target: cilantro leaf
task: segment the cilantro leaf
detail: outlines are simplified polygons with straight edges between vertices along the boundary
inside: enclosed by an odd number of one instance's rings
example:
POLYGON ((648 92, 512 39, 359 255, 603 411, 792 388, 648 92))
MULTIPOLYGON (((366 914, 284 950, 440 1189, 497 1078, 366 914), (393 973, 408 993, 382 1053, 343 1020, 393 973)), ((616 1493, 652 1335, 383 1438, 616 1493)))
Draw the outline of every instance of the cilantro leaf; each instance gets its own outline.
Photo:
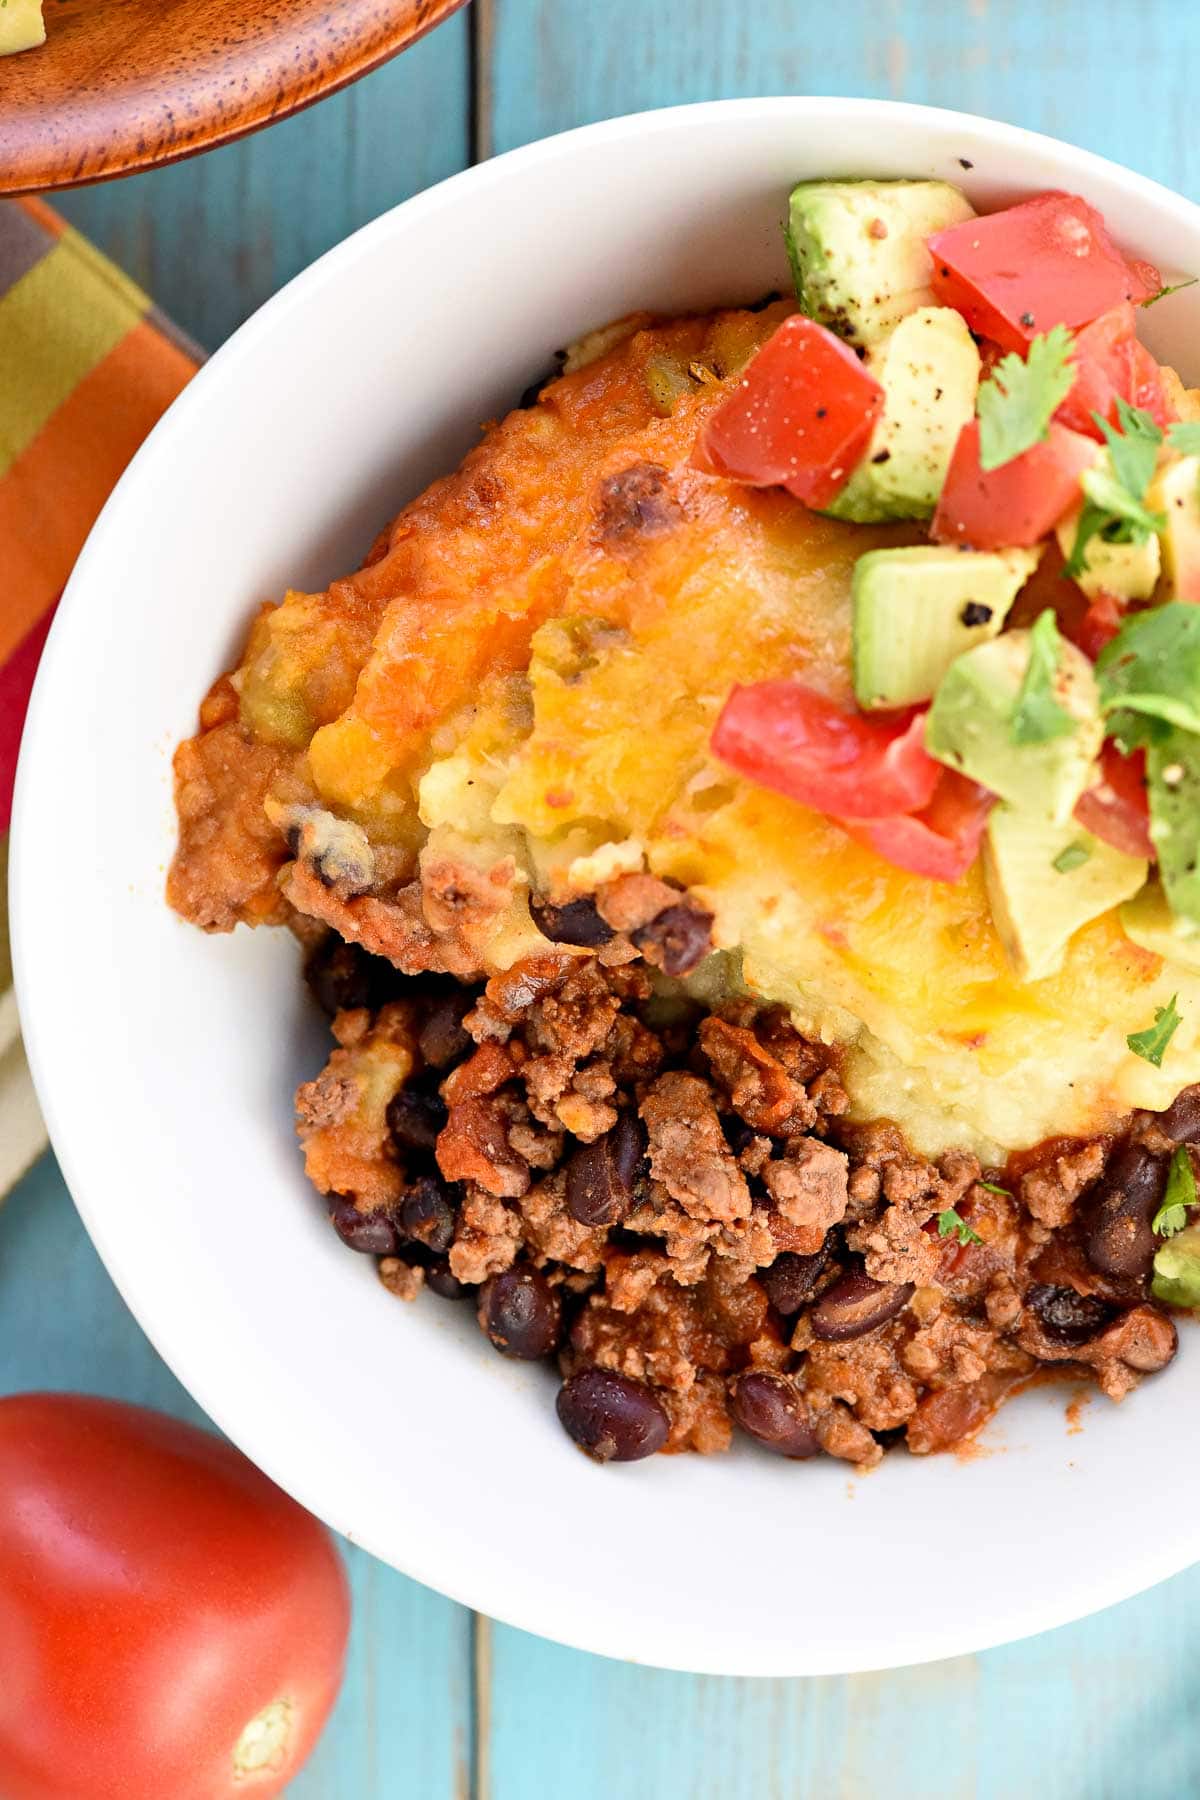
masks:
POLYGON ((1170 448, 1185 456, 1200 454, 1200 421, 1181 421, 1169 426, 1167 434, 1167 442, 1170 448))
MULTIPOLYGON (((1094 537, 1108 535, 1113 522, 1110 514, 1104 508, 1089 501, 1084 504, 1079 516, 1074 543, 1064 566, 1064 572, 1067 576, 1075 578, 1082 574, 1087 564, 1086 551, 1088 545, 1094 537)), ((1117 541, 1114 534, 1108 541, 1117 541)))
POLYGON ((1195 1176, 1187 1149, 1181 1145, 1176 1150, 1172 1159, 1162 1203, 1152 1223, 1152 1232, 1163 1237, 1173 1236, 1186 1226, 1188 1218, 1187 1208, 1198 1204, 1195 1176))
POLYGON ((1054 611, 1046 608, 1038 618, 1029 634, 1030 655, 1012 719, 1011 738, 1015 745, 1033 745, 1046 743, 1076 730, 1076 721, 1055 697, 1055 684, 1061 656, 1061 640, 1054 611))
POLYGON ((1095 412, 1092 416, 1106 440, 1107 455, 1083 473, 1081 484, 1086 499, 1065 573, 1078 577, 1086 565, 1086 546, 1096 535, 1111 543, 1140 543, 1166 528, 1165 514, 1147 509, 1143 501, 1153 475, 1164 434, 1149 414, 1121 399, 1117 400, 1120 431, 1095 412))
POLYGON ((1150 414, 1132 405, 1122 397, 1118 397, 1117 406, 1120 429, 1115 428, 1097 414, 1092 415, 1102 432, 1108 445, 1114 473, 1121 486, 1141 500, 1155 472, 1158 451, 1163 441, 1163 432, 1150 414))
POLYGON ((1151 836, 1156 850, 1162 887, 1173 916, 1194 926, 1200 923, 1200 738, 1195 733, 1168 729, 1163 739, 1148 746, 1146 764, 1151 836))
POLYGON ((1130 616, 1097 661, 1096 672, 1107 732, 1124 752, 1146 750, 1146 783, 1151 833, 1167 903, 1176 918, 1200 926, 1200 606, 1173 602, 1130 616))
POLYGON ((1143 307, 1148 307, 1165 298, 1196 284, 1200 277, 1193 277, 1160 287, 1158 291, 1138 304, 1143 307))
POLYGON ((994 367, 990 378, 980 386, 977 398, 980 466, 985 472, 1004 465, 1047 437, 1052 416, 1073 386, 1077 372, 1070 358, 1073 334, 1062 324, 1031 340, 1025 360, 1011 352, 994 367))
POLYGON ((1178 996, 1174 994, 1166 1007, 1156 1009, 1153 1025, 1140 1032, 1129 1035, 1126 1040, 1129 1048, 1133 1053, 1157 1068, 1161 1068, 1164 1054, 1182 1019, 1176 1004, 1178 996))
POLYGON ((937 1217, 938 1237, 944 1239, 956 1234, 959 1245, 980 1244, 984 1240, 965 1222, 954 1208, 948 1208, 939 1213, 937 1217))
POLYGON ((1105 529, 1109 542, 1138 542, 1166 528, 1165 514, 1147 509, 1143 503, 1144 489, 1137 493, 1122 484, 1115 472, 1100 466, 1086 470, 1080 481, 1086 498, 1106 515, 1108 521, 1123 528, 1119 531, 1105 529))
POLYGON ((1125 715, 1136 714, 1194 733, 1200 733, 1200 606, 1177 601, 1131 615, 1097 660, 1096 670, 1102 706, 1107 713, 1120 712, 1110 729, 1131 749, 1162 738, 1164 733, 1147 729, 1125 715))
POLYGON ((1011 1198, 1012 1196, 1011 1190, 997 1184, 988 1181, 980 1180, 975 1184, 985 1191, 1004 1197, 1011 1198))
POLYGON ((1052 866, 1058 873, 1067 874, 1080 867, 1092 857, 1091 846, 1081 841, 1075 841, 1064 848, 1052 861, 1052 866))

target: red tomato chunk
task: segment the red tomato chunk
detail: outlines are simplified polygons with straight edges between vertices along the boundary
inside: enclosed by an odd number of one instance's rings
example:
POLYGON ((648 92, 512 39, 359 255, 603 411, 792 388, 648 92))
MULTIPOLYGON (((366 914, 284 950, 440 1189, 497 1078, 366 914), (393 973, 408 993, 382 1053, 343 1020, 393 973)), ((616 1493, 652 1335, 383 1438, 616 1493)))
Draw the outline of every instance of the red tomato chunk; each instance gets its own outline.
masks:
POLYGON ((1163 388, 1160 371, 1152 355, 1137 341, 1135 309, 1131 303, 1123 303, 1081 330, 1075 338, 1072 353, 1077 372, 1074 385, 1054 416, 1061 424, 1097 439, 1103 438, 1093 414, 1116 426, 1120 423, 1117 405, 1119 397, 1149 413, 1161 427, 1169 424, 1173 416, 1163 388))
POLYGON ((1047 438, 1004 465, 986 472, 980 466, 978 421, 972 421, 962 428, 931 526, 933 541, 985 549, 1036 545, 1080 497, 1080 477, 1097 456, 1095 441, 1053 422, 1047 438))
POLYGON ((978 855, 987 819, 995 798, 980 786, 948 768, 943 773, 929 805, 919 813, 872 821, 844 822, 849 835, 863 843, 893 865, 931 879, 952 882, 961 879, 978 855))
POLYGON ((937 300, 960 311, 975 334, 993 339, 1007 350, 1024 351, 1031 339, 1058 324, 1083 327, 1121 303, 1148 299, 1161 286, 1157 269, 1126 257, 1110 237, 1101 214, 1076 195, 1052 191, 1000 212, 969 220, 932 235, 927 242, 934 262, 932 285, 937 300))
POLYGON ((828 330, 806 317, 794 316, 784 322, 747 365, 738 386, 707 420, 692 456, 693 467, 755 486, 782 485, 812 508, 828 505, 848 479, 864 453, 883 404, 883 390, 851 350, 828 330))
POLYGON ((1083 794, 1075 809, 1075 818, 1086 830, 1126 855, 1153 860, 1157 854, 1150 835, 1144 752, 1139 750, 1125 757, 1110 740, 1105 742, 1101 755, 1101 779, 1099 785, 1083 794))
POLYGON ((1091 603, 1079 621, 1068 633, 1089 658, 1095 661, 1120 630, 1125 618, 1125 604, 1116 596, 1103 590, 1091 603))
POLYGON ((924 713, 898 723, 878 720, 842 708, 799 681, 783 679, 734 687, 712 733, 712 749, 718 758, 748 778, 832 817, 876 820, 893 814, 921 811, 933 797, 943 768, 924 749, 924 713))

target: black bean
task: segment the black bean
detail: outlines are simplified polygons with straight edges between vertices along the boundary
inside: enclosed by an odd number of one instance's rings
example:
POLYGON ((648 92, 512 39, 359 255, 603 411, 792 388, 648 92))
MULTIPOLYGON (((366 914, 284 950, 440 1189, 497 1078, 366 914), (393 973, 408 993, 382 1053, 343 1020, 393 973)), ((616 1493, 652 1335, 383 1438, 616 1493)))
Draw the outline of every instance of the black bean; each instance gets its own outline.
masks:
POLYGON ((807 1255, 784 1251, 761 1273, 759 1278, 772 1305, 785 1317, 793 1316, 811 1297, 817 1283, 828 1263, 832 1246, 832 1236, 828 1235, 818 1252, 807 1255))
POLYGON ((359 946, 330 933, 309 956, 304 971, 307 984, 322 1009, 331 1016, 342 1010, 374 1005, 375 973, 373 966, 379 959, 373 958, 359 946))
POLYGON ((750 1147, 758 1134, 737 1115, 728 1113, 720 1115, 720 1123, 727 1143, 735 1156, 739 1156, 750 1147))
POLYGON ((386 1108, 386 1121, 394 1144, 402 1152, 406 1150, 433 1152, 439 1135, 448 1120, 448 1109, 438 1093, 418 1087, 402 1087, 393 1097, 386 1108))
POLYGON ((403 1196, 397 1212, 397 1225, 402 1234, 439 1255, 448 1251, 454 1239, 455 1217, 442 1181, 436 1177, 426 1176, 414 1183, 403 1196))
POLYGON ((1176 1143, 1200 1143, 1200 1083, 1183 1090, 1161 1115, 1151 1115, 1161 1130, 1176 1143))
POLYGON ((1115 1157, 1084 1210, 1084 1249, 1089 1264, 1100 1273, 1115 1277, 1145 1278, 1149 1273, 1158 1244, 1150 1224, 1160 1202, 1165 1179, 1164 1161, 1139 1145, 1126 1145, 1115 1157))
POLYGON ((738 1376, 733 1390, 732 1407, 736 1421, 746 1432, 775 1453, 794 1459, 806 1459, 818 1454, 820 1449, 807 1404, 793 1382, 781 1375, 752 1369, 738 1376))
POLYGON ((391 1218, 384 1211, 361 1213, 351 1200, 340 1198, 334 1200, 330 1208, 330 1219, 341 1240, 351 1248, 362 1253, 383 1256, 396 1254, 398 1243, 397 1231, 391 1218))
POLYGON ((429 1262, 426 1266, 426 1282, 431 1291, 446 1299, 454 1300, 466 1297, 474 1291, 467 1285, 461 1282, 452 1274, 448 1261, 443 1257, 429 1262))
POLYGON ((524 1360, 536 1360, 551 1354, 557 1346, 561 1333, 561 1305, 557 1294, 538 1271, 528 1266, 517 1266, 491 1279, 483 1288, 480 1299, 480 1322, 493 1345, 505 1355, 524 1360))
POLYGON ((1117 1308, 1097 1296, 1080 1294, 1075 1289, 1047 1284, 1038 1284, 1030 1288, 1025 1301, 1035 1314, 1046 1336, 1056 1343, 1065 1346, 1081 1346, 1098 1336, 1117 1316, 1117 1308))
POLYGON ((568 1208, 577 1221, 588 1226, 609 1226, 618 1224, 628 1211, 634 1195, 636 1175, 645 1150, 642 1128, 635 1114, 625 1112, 605 1136, 594 1142, 580 1147, 571 1158, 566 1170, 566 1197, 568 1208))
POLYGON ((643 1384, 614 1372, 594 1367, 580 1371, 564 1384, 557 1397, 557 1415, 566 1432, 591 1458, 602 1463, 635 1461, 654 1454, 664 1446, 669 1432, 669 1421, 661 1404, 643 1384))
POLYGON ((913 1283, 895 1284, 875 1281, 859 1269, 843 1275, 824 1293, 810 1315, 814 1336, 825 1341, 840 1342, 857 1338, 887 1322, 903 1309, 915 1291, 913 1283))
POLYGON ((527 386, 522 392, 517 404, 519 410, 528 410, 536 404, 543 389, 552 381, 558 378, 561 373, 561 366, 555 366, 527 386))
POLYGON ((611 941, 616 933, 600 916, 594 898, 588 897, 557 905, 535 895, 529 901, 530 913, 537 928, 548 940, 583 948, 599 947, 611 941))
POLYGON ((683 976, 691 972, 712 948, 711 930, 712 916, 706 911, 685 901, 666 908, 648 923, 632 933, 632 940, 648 961, 671 977, 683 976))
POLYGON ((472 1046, 472 1041, 461 1021, 472 1006, 473 998, 470 994, 460 993, 441 996, 435 999, 419 1034, 418 1044, 423 1060, 429 1067, 440 1070, 462 1057, 472 1046))

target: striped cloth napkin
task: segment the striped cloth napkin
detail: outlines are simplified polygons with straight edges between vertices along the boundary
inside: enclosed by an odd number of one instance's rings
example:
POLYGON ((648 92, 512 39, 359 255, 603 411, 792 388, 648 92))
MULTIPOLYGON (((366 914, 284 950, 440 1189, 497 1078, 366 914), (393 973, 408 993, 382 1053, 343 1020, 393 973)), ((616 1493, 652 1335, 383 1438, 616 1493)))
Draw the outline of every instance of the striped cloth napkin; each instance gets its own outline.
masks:
POLYGON ((147 432, 191 376, 201 354, 151 304, 147 296, 45 205, 36 200, 0 201, 0 1199, 46 1145, 46 1139, 21 1047, 7 929, 8 838, 18 746, 34 674, 57 601, 84 540, 107 495, 147 432))

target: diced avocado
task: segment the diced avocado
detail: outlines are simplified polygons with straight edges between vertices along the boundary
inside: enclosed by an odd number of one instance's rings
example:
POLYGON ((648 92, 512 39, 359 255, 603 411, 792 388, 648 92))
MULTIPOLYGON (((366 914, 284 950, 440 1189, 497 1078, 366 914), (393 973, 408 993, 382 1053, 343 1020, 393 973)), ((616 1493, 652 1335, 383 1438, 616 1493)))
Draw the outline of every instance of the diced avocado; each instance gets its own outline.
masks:
POLYGON ((831 516, 861 523, 931 516, 941 491, 960 430, 973 417, 981 367, 979 351, 961 315, 951 307, 925 306, 910 314, 867 353, 867 367, 884 388, 886 400, 866 453, 846 485, 826 509, 831 516))
POLYGON ((854 687, 859 704, 865 708, 897 708, 924 701, 933 694, 952 663, 962 653, 999 633, 1017 594, 1038 563, 1039 551, 1023 549, 995 552, 969 552, 950 547, 921 545, 868 552, 857 560, 852 585, 854 687))
POLYGON ((926 743, 929 753, 1030 815, 1065 825, 1090 780, 1104 734, 1095 679, 1090 661, 1071 642, 1059 639, 1052 691, 1053 700, 1066 716, 1062 733, 1041 742, 1014 742, 1014 724, 1032 652, 1032 631, 1010 631, 957 657, 936 692, 928 717, 926 743))
POLYGON ((787 241, 801 309, 857 346, 869 346, 887 334, 909 313, 932 303, 932 263, 926 241, 932 233, 976 215, 961 191, 942 182, 914 180, 854 180, 799 183, 790 196, 787 241))
POLYGON ((1070 937, 1083 926, 1133 896, 1146 881, 1148 862, 1123 854, 1086 832, 1070 820, 1058 825, 1005 804, 991 812, 984 843, 984 873, 994 922, 1015 973, 1023 980, 1037 980, 1058 972, 1070 937))
MULTIPOLYGON (((1090 539, 1084 553, 1084 567, 1073 579, 1090 598, 1104 591, 1126 601, 1150 598, 1159 579, 1161 561, 1159 538, 1153 533, 1139 543, 1110 543, 1098 534, 1090 539)), ((1056 528, 1056 537, 1064 558, 1069 559, 1073 550, 1083 509, 1081 504, 1065 515, 1056 528)), ((1106 449, 1097 458, 1094 467, 1111 474, 1111 460, 1106 449)), ((1147 499, 1147 506, 1156 504, 1147 499)))
POLYGON ((4 0, 0 10, 0 55, 14 54, 44 44, 46 37, 41 0, 4 0))
POLYGON ((1164 464, 1151 485, 1146 498, 1147 507, 1163 513, 1168 521, 1162 536, 1162 562, 1169 598, 1200 603, 1200 457, 1186 456, 1164 464))
POLYGON ((1155 1298, 1167 1304, 1182 1308, 1200 1308, 1200 1223, 1186 1227, 1159 1247, 1154 1257, 1152 1291, 1155 1298))
POLYGON ((1200 929, 1172 913, 1161 885, 1156 881, 1151 881, 1119 910, 1122 929, 1132 942, 1174 964, 1200 972, 1200 929))

